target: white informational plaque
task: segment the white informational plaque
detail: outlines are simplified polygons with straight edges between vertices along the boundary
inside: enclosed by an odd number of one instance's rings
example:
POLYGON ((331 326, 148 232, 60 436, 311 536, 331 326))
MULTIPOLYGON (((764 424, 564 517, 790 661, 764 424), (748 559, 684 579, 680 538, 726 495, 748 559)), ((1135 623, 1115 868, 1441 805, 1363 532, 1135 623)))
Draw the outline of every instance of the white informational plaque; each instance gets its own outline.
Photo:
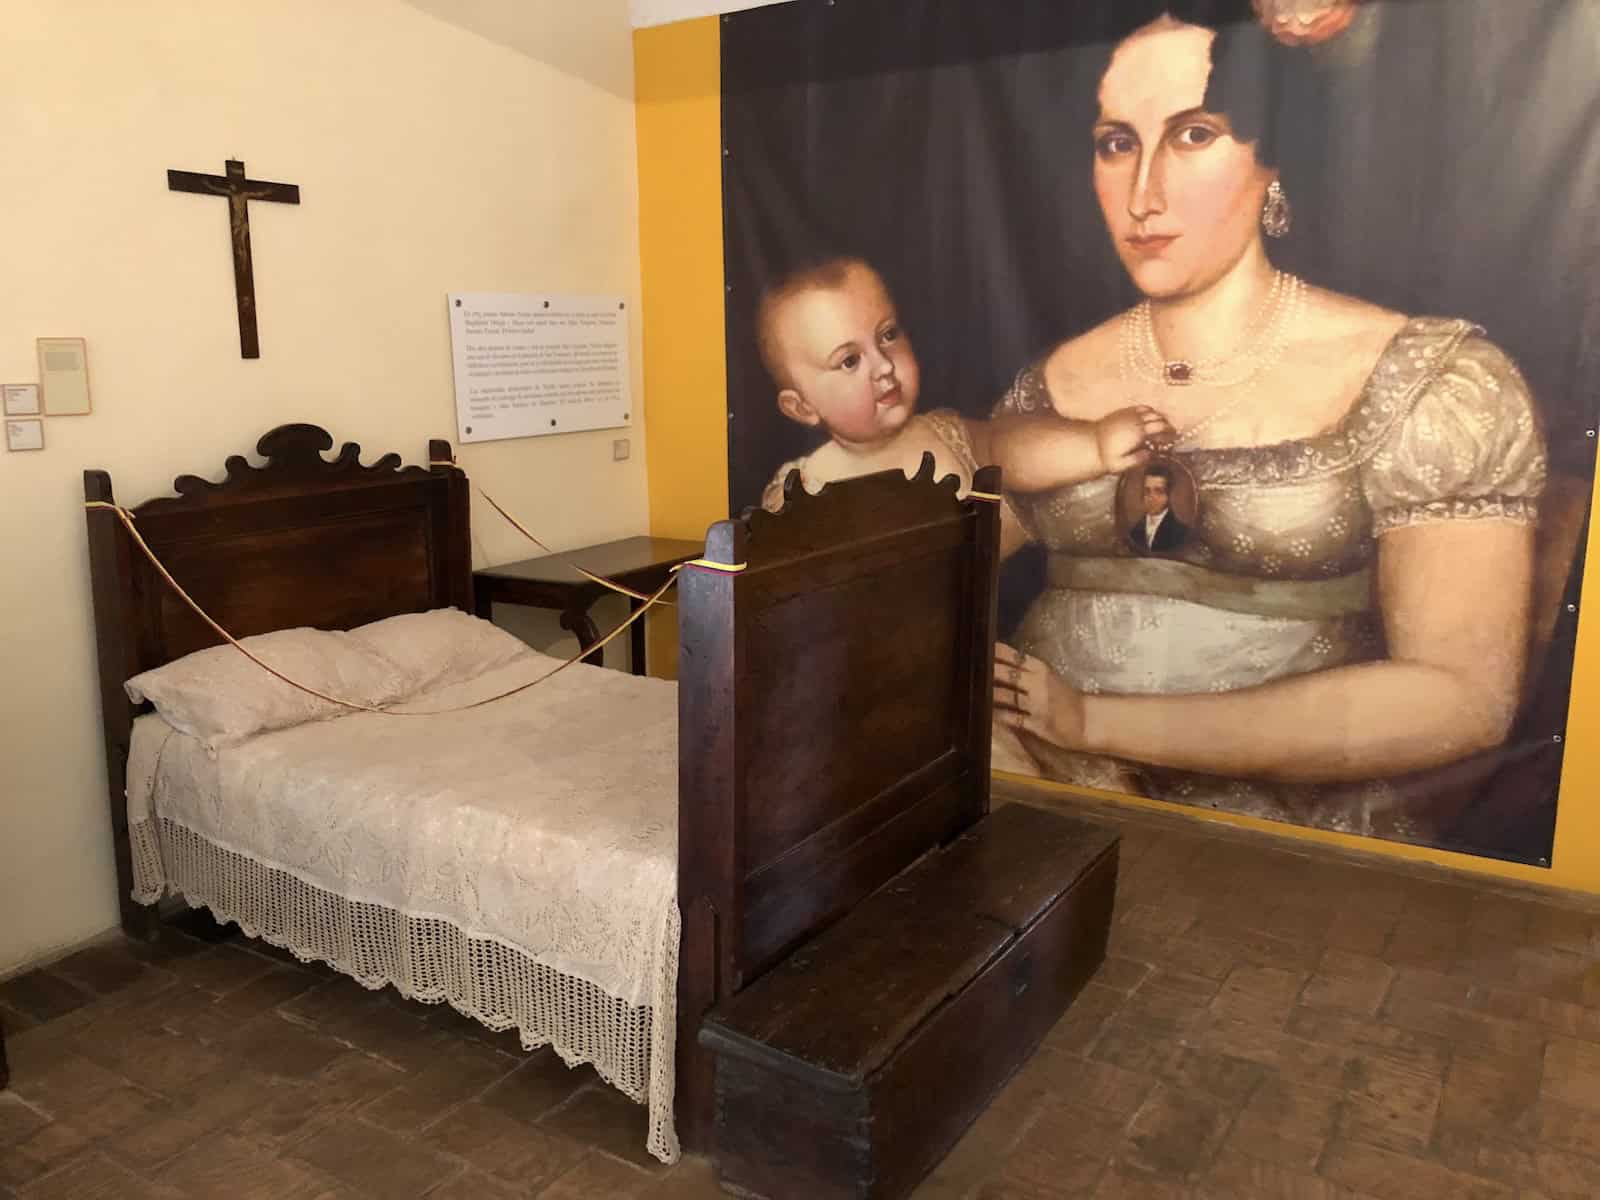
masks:
POLYGON ((626 309, 621 297, 582 297, 510 293, 448 293, 458 437, 464 443, 628 426, 631 422, 626 309))

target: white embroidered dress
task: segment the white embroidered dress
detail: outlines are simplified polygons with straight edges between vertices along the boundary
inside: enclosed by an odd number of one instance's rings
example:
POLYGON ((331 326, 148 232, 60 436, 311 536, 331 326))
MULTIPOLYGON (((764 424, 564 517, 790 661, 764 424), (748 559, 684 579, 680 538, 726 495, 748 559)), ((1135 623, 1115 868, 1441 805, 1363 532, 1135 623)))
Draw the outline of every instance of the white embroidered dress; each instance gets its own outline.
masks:
MULTIPOLYGON (((1110 476, 1049 492, 1009 496, 1031 538, 1049 550, 1048 587, 1033 601, 1018 636, 1021 649, 1041 659, 1073 687, 1087 694, 1175 695, 1236 690, 1278 679, 1380 658, 1386 652, 1372 575, 1379 537, 1401 527, 1438 522, 1488 520, 1533 524, 1546 474, 1545 443, 1527 387, 1512 361, 1470 322, 1416 317, 1393 338, 1349 412, 1334 428, 1318 436, 1264 446, 1176 452, 1199 488, 1199 521, 1179 549, 1159 559, 1131 556, 1115 513, 1118 477, 1110 476)), ((1045 775, 1054 779, 1355 832, 1405 837, 1417 833, 1386 780, 1319 786, 1211 776, 1062 751, 1030 736, 1027 746, 1045 775)), ((997 413, 1047 412, 1051 403, 1040 367, 1026 368, 996 408, 997 413)))

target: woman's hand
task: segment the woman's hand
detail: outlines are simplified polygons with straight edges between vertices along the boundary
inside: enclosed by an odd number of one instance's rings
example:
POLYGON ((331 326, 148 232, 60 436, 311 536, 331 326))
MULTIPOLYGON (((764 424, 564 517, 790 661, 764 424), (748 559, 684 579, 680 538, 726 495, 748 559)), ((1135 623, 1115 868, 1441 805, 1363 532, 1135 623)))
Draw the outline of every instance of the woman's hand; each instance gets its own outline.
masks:
POLYGON ((1169 449, 1177 434, 1165 416, 1145 404, 1118 410, 1094 422, 1094 435, 1104 474, 1119 474, 1145 463, 1153 453, 1169 449))
POLYGON ((1085 747, 1085 698, 1065 683, 1044 663, 1005 644, 996 642, 993 704, 998 722, 1011 728, 1026 731, 1063 749, 1076 750, 1085 747))
POLYGON ((1341 34, 1351 25, 1359 0, 1253 0, 1254 9, 1261 23, 1274 38, 1285 45, 1296 46, 1317 45, 1341 34))

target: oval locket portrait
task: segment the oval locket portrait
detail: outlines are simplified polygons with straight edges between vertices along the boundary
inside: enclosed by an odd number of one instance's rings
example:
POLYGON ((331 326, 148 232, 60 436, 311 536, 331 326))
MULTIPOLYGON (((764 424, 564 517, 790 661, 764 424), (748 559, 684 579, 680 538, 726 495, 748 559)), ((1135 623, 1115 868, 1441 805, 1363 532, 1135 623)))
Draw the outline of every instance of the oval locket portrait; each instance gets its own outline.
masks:
POLYGON ((1199 515, 1199 493, 1193 475, 1185 465, 1170 455, 1160 455, 1123 474, 1117 492, 1116 515, 1124 551, 1147 557, 1179 553, 1196 533, 1199 515))

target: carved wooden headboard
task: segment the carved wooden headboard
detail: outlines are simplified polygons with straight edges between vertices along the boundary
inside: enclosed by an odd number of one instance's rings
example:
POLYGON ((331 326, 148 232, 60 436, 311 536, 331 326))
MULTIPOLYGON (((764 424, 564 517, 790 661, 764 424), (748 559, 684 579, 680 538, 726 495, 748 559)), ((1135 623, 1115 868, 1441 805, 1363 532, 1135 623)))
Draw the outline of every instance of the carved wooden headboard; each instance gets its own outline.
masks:
MULTIPOLYGON (((362 466, 359 445, 346 442, 331 461, 332 435, 315 425, 291 424, 268 431, 255 446, 267 462, 255 468, 242 456, 228 457, 221 483, 186 474, 175 479, 175 496, 152 499, 131 509, 140 534, 181 585, 231 634, 241 637, 292 627, 347 628, 392 615, 449 606, 472 612, 468 489, 463 474, 447 467, 402 467, 397 453, 362 466)), ((124 791, 126 761, 135 709, 122 688, 129 677, 221 640, 174 595, 133 543, 113 510, 91 505, 86 514, 112 820, 117 848, 120 898, 126 921, 140 909, 131 902, 124 791)), ((112 481, 105 470, 84 471, 85 500, 114 504, 112 481)), ((451 458, 448 442, 429 445, 430 463, 451 458)))

